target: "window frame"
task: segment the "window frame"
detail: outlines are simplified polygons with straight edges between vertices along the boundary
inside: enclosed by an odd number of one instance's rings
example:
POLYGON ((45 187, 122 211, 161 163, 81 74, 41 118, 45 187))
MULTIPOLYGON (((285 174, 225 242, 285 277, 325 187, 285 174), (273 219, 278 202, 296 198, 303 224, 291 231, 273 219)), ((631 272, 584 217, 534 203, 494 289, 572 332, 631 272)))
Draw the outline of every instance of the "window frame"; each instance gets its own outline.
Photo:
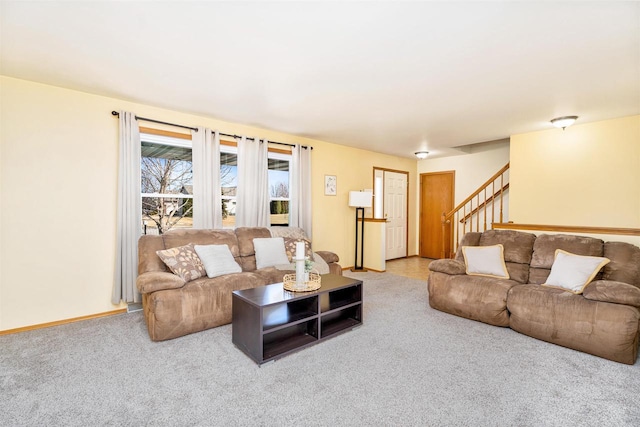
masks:
MULTIPOLYGON (((271 216, 271 201, 288 201, 287 225, 291 223, 291 198, 292 162, 293 158, 292 153, 288 153, 282 152, 285 150, 270 149, 268 152, 268 159, 286 161, 289 163, 288 174, 288 178, 287 187, 289 196, 285 198, 286 197, 279 197, 271 198, 271 188, 269 184, 269 211, 271 216)), ((275 226, 285 226, 285 224, 275 224, 275 226)))
MULTIPOLYGON (((238 149, 236 142, 221 141, 220 146, 220 154, 224 153, 235 154, 237 160, 238 149)), ((234 206, 237 206, 237 180, 236 182, 236 195, 232 196, 226 196, 221 192, 221 200, 227 200, 227 206, 229 206, 229 201, 234 201, 234 206)), ((234 221, 233 227, 225 227, 223 224, 223 229, 231 229, 235 228, 235 217, 234 221)), ((223 173, 222 172, 222 165, 220 162, 220 169, 219 174, 223 173)), ((236 159, 236 181, 237 179, 237 161, 236 159)), ((220 182, 220 187, 222 191, 222 182, 220 182)), ((235 211, 233 216, 235 216, 235 211)))
MULTIPOLYGON (((140 148, 142 152, 142 145, 144 142, 159 145, 183 148, 189 148, 193 154, 193 147, 192 140, 176 136, 171 136, 154 133, 148 133, 140 128, 140 148)), ((193 194, 177 193, 147 193, 143 192, 141 187, 140 192, 141 211, 142 221, 142 235, 150 234, 147 224, 147 220, 153 222, 153 220, 148 218, 148 215, 144 213, 144 208, 143 199, 148 198, 179 199, 193 199, 193 194)), ((140 168, 141 178, 141 186, 142 184, 142 160, 145 156, 141 156, 140 168)), ((193 225, 189 227, 182 226, 178 228, 193 228, 193 225)), ((193 168, 193 156, 191 162, 193 168)), ((153 132, 153 129, 146 129, 153 132)), ((151 228, 157 229, 156 226, 151 228)))

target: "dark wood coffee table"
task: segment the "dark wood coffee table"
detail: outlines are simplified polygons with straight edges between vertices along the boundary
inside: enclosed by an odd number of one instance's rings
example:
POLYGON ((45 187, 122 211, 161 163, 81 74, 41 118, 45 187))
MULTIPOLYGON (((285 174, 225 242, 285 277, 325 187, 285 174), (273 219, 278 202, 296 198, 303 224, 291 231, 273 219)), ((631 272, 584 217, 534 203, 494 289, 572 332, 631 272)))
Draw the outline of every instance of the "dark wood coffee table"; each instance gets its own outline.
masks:
POLYGON ((232 342, 258 364, 268 362, 355 328, 363 323, 362 310, 362 281, 338 275, 327 274, 322 276, 321 288, 313 292, 296 293, 284 290, 282 283, 233 292, 232 299, 233 305, 232 342))

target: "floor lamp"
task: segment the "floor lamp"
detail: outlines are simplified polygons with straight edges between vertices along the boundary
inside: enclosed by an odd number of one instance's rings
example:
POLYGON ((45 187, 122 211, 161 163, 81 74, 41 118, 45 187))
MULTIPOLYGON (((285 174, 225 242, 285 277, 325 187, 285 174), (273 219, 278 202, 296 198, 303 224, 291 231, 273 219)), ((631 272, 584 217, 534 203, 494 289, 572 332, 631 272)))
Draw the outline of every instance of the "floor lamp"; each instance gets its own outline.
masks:
POLYGON ((372 192, 360 191, 349 191, 349 206, 356 208, 355 239, 355 254, 354 267, 350 270, 361 272, 367 271, 363 266, 364 238, 364 208, 372 206, 372 192), (360 261, 358 264, 358 244, 360 244, 360 261), (358 223, 360 220, 360 233, 358 229, 358 223))

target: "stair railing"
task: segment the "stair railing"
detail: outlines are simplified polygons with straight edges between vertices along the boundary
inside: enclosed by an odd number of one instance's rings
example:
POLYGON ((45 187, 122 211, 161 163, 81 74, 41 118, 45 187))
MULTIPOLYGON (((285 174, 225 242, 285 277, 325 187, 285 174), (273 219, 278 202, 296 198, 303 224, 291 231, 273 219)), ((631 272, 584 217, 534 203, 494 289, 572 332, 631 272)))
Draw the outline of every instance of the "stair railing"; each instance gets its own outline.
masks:
POLYGON ((442 258, 452 258, 455 254, 461 237, 467 232, 487 230, 487 226, 495 222, 502 223, 504 214, 504 196, 509 187, 508 179, 509 163, 504 166, 468 197, 449 212, 443 213, 442 222, 443 231, 442 258))

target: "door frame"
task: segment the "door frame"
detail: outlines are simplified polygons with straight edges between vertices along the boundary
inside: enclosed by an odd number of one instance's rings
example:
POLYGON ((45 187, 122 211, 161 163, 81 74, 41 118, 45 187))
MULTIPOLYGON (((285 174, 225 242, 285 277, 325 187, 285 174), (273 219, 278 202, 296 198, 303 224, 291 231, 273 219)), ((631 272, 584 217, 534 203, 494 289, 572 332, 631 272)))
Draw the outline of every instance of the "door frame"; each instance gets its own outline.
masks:
MULTIPOLYGON (((449 170, 445 171, 430 172, 420 173, 419 178, 419 201, 418 199, 419 207, 418 236, 419 238, 418 244, 419 246, 419 256, 423 258, 422 245, 423 237, 422 233, 423 213, 423 207, 422 192, 423 194, 422 184, 423 176, 430 175, 451 175, 452 179, 451 194, 451 198, 453 207, 455 207, 455 170, 449 170)), ((447 248, 442 248, 441 253, 444 252, 446 256, 447 248)))
MULTIPOLYGON (((406 255, 396 259, 408 258, 409 256, 408 243, 409 239, 409 197, 410 193, 409 191, 411 187, 410 182, 410 171, 399 170, 381 167, 373 166, 372 177, 372 188, 376 189, 375 188, 375 173, 377 169, 383 171, 383 189, 384 187, 384 172, 392 172, 401 174, 405 174, 407 177, 407 186, 406 209, 406 222, 405 226, 406 232, 405 241, 406 251, 406 255)), ((383 198, 383 213, 384 211, 384 196, 383 198)), ((376 218, 373 211, 372 212, 372 217, 376 218)), ((385 258, 386 256, 386 246, 385 248, 385 258)))

